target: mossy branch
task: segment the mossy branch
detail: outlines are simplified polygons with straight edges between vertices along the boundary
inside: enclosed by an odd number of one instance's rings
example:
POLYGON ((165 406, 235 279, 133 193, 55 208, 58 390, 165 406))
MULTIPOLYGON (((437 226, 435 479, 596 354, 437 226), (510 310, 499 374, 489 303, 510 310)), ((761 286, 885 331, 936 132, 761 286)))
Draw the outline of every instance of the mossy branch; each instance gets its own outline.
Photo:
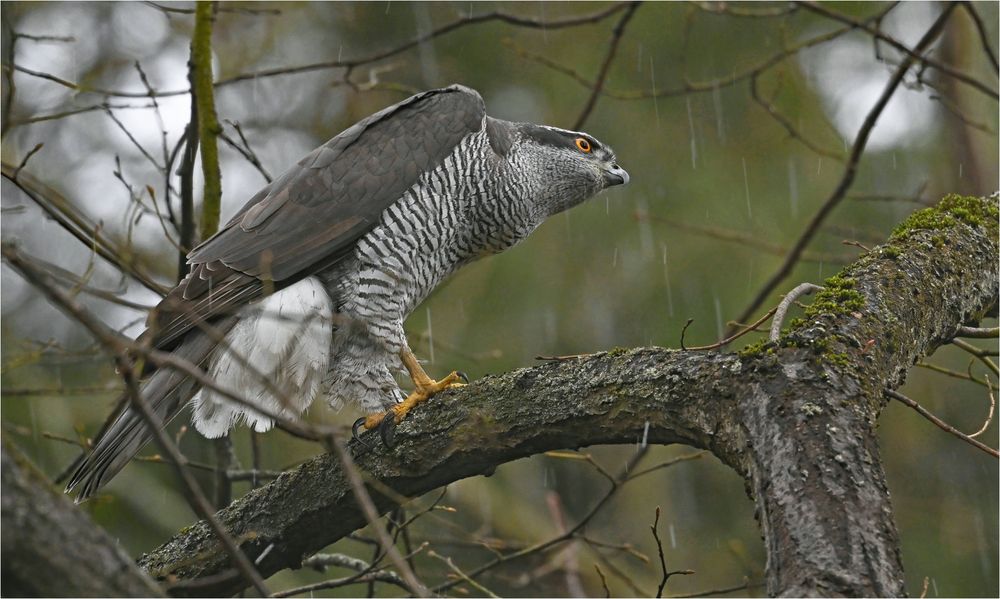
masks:
POLYGON ((201 150, 201 161, 204 180, 204 188, 200 227, 200 239, 205 240, 218 230, 221 207, 221 174, 219 164, 217 137, 221 131, 216 114, 214 98, 211 40, 215 14, 214 1, 200 0, 196 3, 194 31, 192 35, 190 64, 192 92, 197 104, 197 124, 201 150))
MULTIPOLYGON (((500 464, 549 450, 607 443, 633 443, 644 436, 651 443, 681 443, 709 450, 743 477, 757 508, 768 555, 767 590, 771 595, 903 595, 902 559, 876 436, 876 422, 886 402, 884 391, 899 386, 913 363, 949 340, 961 323, 980 317, 997 300, 997 199, 949 197, 939 206, 908 221, 907 231, 864 255, 826 283, 829 292, 780 339, 737 354, 644 348, 600 353, 487 377, 459 390, 444 392, 399 425, 396 448, 359 454, 356 461, 371 482, 370 491, 379 511, 392 510, 398 497, 414 497, 466 477, 492 472, 500 464), (945 234, 943 246, 933 239, 945 234)), ((217 514, 265 576, 302 565, 300 560, 366 524, 336 457, 322 454, 234 502, 217 514)), ((157 578, 199 583, 173 589, 174 593, 233 594, 246 585, 239 576, 229 576, 229 557, 204 523, 198 523, 140 559, 140 565, 157 578)))

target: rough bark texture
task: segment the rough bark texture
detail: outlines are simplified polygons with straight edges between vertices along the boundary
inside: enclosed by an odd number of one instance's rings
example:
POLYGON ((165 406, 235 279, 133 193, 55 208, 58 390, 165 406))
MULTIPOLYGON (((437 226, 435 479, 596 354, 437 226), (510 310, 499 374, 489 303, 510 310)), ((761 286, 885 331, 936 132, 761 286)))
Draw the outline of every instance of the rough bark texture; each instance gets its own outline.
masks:
MULTIPOLYGON (((635 443, 648 423, 649 443, 681 443, 709 450, 743 477, 756 504, 768 554, 767 587, 771 595, 850 595, 885 596, 905 594, 899 545, 875 433, 877 419, 885 403, 884 389, 900 386, 910 365, 950 338, 958 325, 980 316, 997 301, 997 200, 950 196, 937 207, 916 213, 884 244, 827 281, 808 312, 776 343, 755 345, 738 353, 690 352, 651 348, 607 352, 487 377, 464 388, 439 395, 399 425, 396 448, 358 455, 357 464, 375 483, 369 488, 383 513, 395 505, 379 488, 412 497, 465 477, 492 472, 499 464, 548 450, 611 443, 635 443)), ((218 515, 253 560, 273 544, 258 566, 264 575, 299 566, 303 558, 365 524, 336 457, 322 454, 234 503, 218 515)), ((173 593, 234 594, 246 584, 231 569, 228 556, 205 524, 200 522, 140 559, 140 565, 158 579, 169 577, 197 585, 176 587, 173 593)))
POLYGON ((139 569, 131 559, 105 531, 96 525, 64 495, 52 489, 49 482, 18 454, 5 444, 0 452, 2 469, 2 592, 3 597, 35 596, 76 597, 163 596, 162 590, 139 569))

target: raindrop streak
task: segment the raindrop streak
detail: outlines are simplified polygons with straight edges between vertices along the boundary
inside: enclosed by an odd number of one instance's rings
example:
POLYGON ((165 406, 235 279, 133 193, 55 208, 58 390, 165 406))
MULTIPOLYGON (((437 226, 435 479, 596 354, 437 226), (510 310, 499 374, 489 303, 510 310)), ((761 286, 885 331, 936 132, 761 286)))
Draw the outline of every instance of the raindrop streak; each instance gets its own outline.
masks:
POLYGON ((713 85, 713 101, 716 114, 716 118, 717 136, 721 143, 725 144, 726 140, 722 106, 720 89, 717 80, 713 85))
POLYGON ((674 308, 672 298, 672 291, 667 261, 667 248, 666 244, 662 244, 663 256, 663 263, 667 297, 668 316, 673 319, 674 313, 674 308))
MULTIPOLYGON (((655 251, 654 238, 650 221, 647 217, 646 219, 639 220, 638 225, 640 242, 643 259, 653 259, 655 256, 655 251)), ((644 214, 648 214, 648 206, 645 197, 640 197, 636 205, 637 210, 644 214)))
POLYGON ((959 163, 958 175, 960 179, 963 178, 963 164, 961 163, 959 163))
POLYGON ((897 170, 897 157, 895 152, 893 152, 892 157, 893 170, 897 170))
MULTIPOLYGON (((542 2, 540 4, 541 17, 540 19, 543 23, 546 21, 545 4, 546 3, 542 2)), ((547 44, 548 40, 547 39, 547 28, 543 26, 542 29, 543 39, 543 43, 547 44)))
POLYGON ((799 196, 797 180, 797 175, 793 159, 789 156, 788 165, 789 193, 790 207, 791 215, 793 219, 797 217, 798 213, 798 204, 799 196))
MULTIPOLYGON (((440 78, 440 72, 433 44, 426 40, 418 45, 418 52, 421 68, 421 73, 426 83, 437 82, 440 78)), ((412 3, 417 29, 417 36, 422 39, 433 30, 433 24, 426 3, 420 2, 412 3)))
POLYGON ((660 116, 658 110, 658 101, 655 83, 655 75, 653 59, 651 56, 650 58, 651 91, 653 99, 657 130, 660 130, 660 116))
POLYGON ((816 173, 818 176, 821 172, 822 162, 822 158, 819 158, 817 162, 817 168, 816 173))
POLYGON ((337 62, 340 62, 342 57, 343 44, 340 44, 338 49, 337 62))
POLYGON ((427 333, 429 352, 429 360, 432 365, 435 362, 434 349, 432 325, 431 314, 431 309, 429 306, 426 308, 427 328, 427 333))
POLYGON ((644 429, 642 438, 641 447, 643 448, 647 447, 648 441, 648 435, 650 424, 649 426, 649 421, 645 421, 644 425, 644 429))
MULTIPOLYGON (((32 438, 33 442, 38 442, 38 426, 35 406, 36 402, 32 401, 28 401, 29 419, 31 424, 32 438)), ((59 385, 62 386, 62 381, 60 376, 59 385)))
POLYGON ((674 294, 673 289, 670 288, 670 269, 667 265, 667 244, 663 244, 663 279, 667 284, 667 314, 670 318, 674 318, 674 294))
POLYGON ((752 219, 751 201, 750 194, 746 161, 745 157, 740 160, 742 160, 745 188, 747 208, 748 214, 748 218, 752 219))
POLYGON ((990 580, 991 569, 990 561, 987 556, 991 554, 990 545, 985 536, 983 531, 986 526, 983 520, 982 513, 977 510, 974 513, 974 529, 976 533, 976 539, 977 545, 980 550, 978 552, 980 556, 980 566, 985 580, 990 580))
POLYGON ((697 148, 695 135, 695 131, 690 100, 690 96, 686 96, 686 105, 689 124, 690 136, 690 147, 692 166, 693 170, 697 168, 697 148))
POLYGON ((670 538, 671 548, 676 549, 677 545, 674 525, 672 522, 669 526, 669 534, 670 538))
POLYGON ((714 298, 714 304, 716 316, 717 332, 717 339, 724 339, 724 331, 722 321, 721 304, 718 296, 716 295, 714 298))

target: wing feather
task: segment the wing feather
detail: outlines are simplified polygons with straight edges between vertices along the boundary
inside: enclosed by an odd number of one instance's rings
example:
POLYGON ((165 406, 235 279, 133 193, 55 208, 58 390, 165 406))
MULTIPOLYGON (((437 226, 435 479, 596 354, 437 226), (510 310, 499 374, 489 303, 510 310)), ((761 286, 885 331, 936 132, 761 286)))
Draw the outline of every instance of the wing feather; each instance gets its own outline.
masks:
POLYGON ((192 250, 188 257, 192 272, 158 305, 149 322, 153 345, 164 350, 175 346, 190 328, 236 310, 273 290, 283 288, 346 257, 357 240, 375 226, 383 211, 415 184, 421 174, 436 168, 464 137, 482 129, 486 110, 480 94, 457 84, 446 88, 423 92, 361 120, 315 150, 254 196, 219 232, 192 250))

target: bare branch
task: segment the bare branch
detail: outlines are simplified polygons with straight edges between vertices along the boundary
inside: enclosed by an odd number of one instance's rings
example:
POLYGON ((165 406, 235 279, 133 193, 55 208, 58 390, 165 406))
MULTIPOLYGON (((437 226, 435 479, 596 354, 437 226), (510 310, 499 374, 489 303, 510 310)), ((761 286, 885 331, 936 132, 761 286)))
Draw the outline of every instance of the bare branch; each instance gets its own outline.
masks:
MULTIPOLYGON (((749 320, 766 299, 791 273, 805 249, 827 217, 845 196, 856 176, 858 164, 877 121, 906 74, 916 62, 918 57, 927 49, 940 34, 956 5, 949 3, 916 45, 913 52, 908 54, 890 79, 878 100, 866 117, 857 135, 843 174, 837 186, 810 221, 788 254, 780 267, 768 280, 736 320, 743 321, 749 320)), ((813 4, 805 4, 806 7, 815 8, 813 4)))
POLYGON ((922 416, 943 430, 953 435, 986 453, 996 458, 1000 459, 1000 452, 976 440, 965 434, 935 416, 912 399, 894 390, 887 390, 886 394, 890 397, 910 407, 916 411, 922 416))
POLYGON ((592 92, 572 128, 574 130, 581 130, 594 107, 603 87, 626 27, 628 23, 641 3, 635 2, 629 4, 624 13, 612 31, 606 54, 601 66, 592 92))
MULTIPOLYGON (((840 22, 849 24, 856 28, 862 29, 879 40, 887 43, 905 54, 906 58, 901 65, 918 61, 922 64, 934 68, 951 77, 977 90, 994 99, 1000 99, 1000 94, 985 84, 945 64, 923 55, 924 50, 919 43, 912 49, 884 32, 879 28, 832 9, 829 4, 806 1, 797 3, 808 10, 840 22)), ((946 7, 944 14, 948 13, 952 7, 958 6, 958 4, 953 4, 946 7)))
POLYGON ((769 337, 770 341, 775 342, 780 337, 782 325, 787 311, 793 302, 803 295, 809 295, 815 292, 823 289, 823 287, 808 283, 802 283, 796 287, 785 296, 776 309, 774 318, 772 321, 769 337))

